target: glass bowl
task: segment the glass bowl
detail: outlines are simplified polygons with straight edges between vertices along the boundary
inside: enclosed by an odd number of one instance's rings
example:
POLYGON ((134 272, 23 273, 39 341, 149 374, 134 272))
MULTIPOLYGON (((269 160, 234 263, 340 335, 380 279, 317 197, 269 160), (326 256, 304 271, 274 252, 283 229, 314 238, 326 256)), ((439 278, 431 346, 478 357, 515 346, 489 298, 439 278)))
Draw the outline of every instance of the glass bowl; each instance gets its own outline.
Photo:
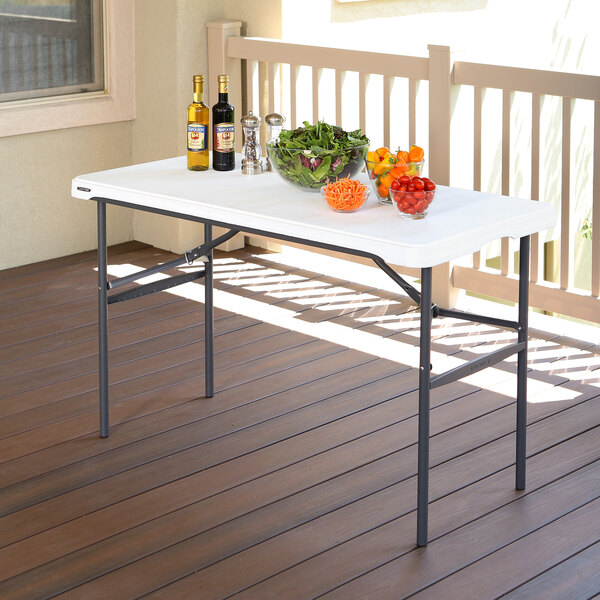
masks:
POLYGON ((385 167, 382 165, 365 160, 366 167, 373 190, 380 203, 385 204, 391 204, 392 200, 389 187, 394 179, 398 178, 402 175, 417 176, 421 175, 424 163, 424 159, 417 163, 407 163, 408 171, 404 172, 395 171, 393 166, 385 167))
POLYGON ((339 200, 334 203, 329 196, 325 192, 325 188, 328 186, 323 186, 320 190, 322 196, 329 208, 335 212, 345 213, 354 212, 362 208, 370 195, 370 192, 367 186, 363 184, 365 189, 360 197, 349 198, 346 200, 339 200))
POLYGON ((328 181, 348 177, 352 178, 363 168, 369 145, 367 143, 347 149, 341 152, 334 150, 304 150, 286 149, 277 147, 277 140, 269 140, 266 144, 269 160, 273 168, 284 181, 298 188, 309 191, 318 192, 328 181))
POLYGON ((424 218, 427 215, 429 207, 434 199, 437 189, 429 191, 421 190, 417 190, 413 192, 391 191, 392 203, 398 212, 402 217, 415 220, 424 218))

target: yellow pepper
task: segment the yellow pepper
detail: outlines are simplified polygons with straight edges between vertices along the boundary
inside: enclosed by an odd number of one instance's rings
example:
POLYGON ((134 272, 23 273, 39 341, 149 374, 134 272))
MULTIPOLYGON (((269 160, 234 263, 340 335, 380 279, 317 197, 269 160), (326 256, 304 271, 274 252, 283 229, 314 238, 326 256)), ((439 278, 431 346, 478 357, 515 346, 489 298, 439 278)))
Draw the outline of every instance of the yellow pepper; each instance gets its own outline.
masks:
POLYGON ((395 157, 390 153, 377 165, 376 165, 374 169, 375 174, 380 175, 388 171, 394 167, 395 161, 395 157))

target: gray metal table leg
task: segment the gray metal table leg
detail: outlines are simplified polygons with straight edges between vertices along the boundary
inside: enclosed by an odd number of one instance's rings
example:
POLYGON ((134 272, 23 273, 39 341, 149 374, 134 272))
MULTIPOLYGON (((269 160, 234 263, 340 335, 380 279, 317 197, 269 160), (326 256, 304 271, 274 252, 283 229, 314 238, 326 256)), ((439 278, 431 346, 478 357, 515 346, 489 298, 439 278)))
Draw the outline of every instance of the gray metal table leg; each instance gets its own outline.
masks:
POLYGON ((106 204, 102 201, 97 201, 98 256, 98 288, 99 342, 99 396, 100 430, 100 437, 109 437, 109 409, 108 386, 108 343, 107 320, 107 259, 106 236, 106 204))
MULTIPOLYGON (((204 266, 205 268, 205 397, 213 397, 214 393, 214 346, 213 342, 214 338, 213 305, 213 252, 212 249, 207 252, 207 261, 204 266)), ((204 224, 204 244, 212 240, 212 225, 204 224)))
POLYGON ((432 305, 431 307, 432 268, 422 268, 421 273, 420 333, 419 399, 418 434, 417 512, 417 545, 421 547, 428 544, 428 494, 429 472, 429 445, 430 371, 432 305))
POLYGON ((517 396, 516 405, 517 409, 516 420, 516 489, 521 490, 525 489, 526 477, 526 435, 527 413, 527 347, 528 333, 529 269, 530 239, 528 235, 520 239, 519 275, 518 320, 520 327, 518 331, 518 341, 525 344, 524 348, 517 354, 517 396))

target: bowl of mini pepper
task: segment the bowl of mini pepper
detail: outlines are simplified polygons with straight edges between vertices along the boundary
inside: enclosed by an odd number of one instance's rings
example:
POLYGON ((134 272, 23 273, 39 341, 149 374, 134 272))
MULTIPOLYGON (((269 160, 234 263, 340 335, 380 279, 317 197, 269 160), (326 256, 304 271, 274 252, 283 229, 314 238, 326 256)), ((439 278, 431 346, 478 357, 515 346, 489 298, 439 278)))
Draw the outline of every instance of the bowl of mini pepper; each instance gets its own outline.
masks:
POLYGON ((421 175, 424 163, 424 151, 420 146, 412 145, 408 151, 399 149, 395 152, 390 151, 387 147, 381 147, 376 150, 368 152, 365 162, 370 181, 374 191, 380 203, 385 204, 392 204, 392 199, 390 191, 393 182, 404 176, 412 177, 421 175))

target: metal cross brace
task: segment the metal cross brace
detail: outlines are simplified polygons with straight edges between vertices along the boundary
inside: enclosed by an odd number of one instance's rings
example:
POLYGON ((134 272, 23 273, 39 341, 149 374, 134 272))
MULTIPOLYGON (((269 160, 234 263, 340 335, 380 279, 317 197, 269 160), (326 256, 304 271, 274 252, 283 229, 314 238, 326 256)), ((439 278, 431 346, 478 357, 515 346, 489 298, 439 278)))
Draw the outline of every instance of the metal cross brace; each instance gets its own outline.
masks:
MULTIPOLYGON (((188 251, 181 257, 107 282, 107 289, 113 289, 145 277, 187 264, 192 264, 198 257, 206 263, 208 254, 212 249, 236 235, 240 231, 233 229, 213 240, 208 241, 199 246, 188 251)), ((155 292, 162 291, 205 276, 204 270, 176 276, 139 286, 139 287, 108 296, 107 301, 110 304, 144 296, 155 292)))

